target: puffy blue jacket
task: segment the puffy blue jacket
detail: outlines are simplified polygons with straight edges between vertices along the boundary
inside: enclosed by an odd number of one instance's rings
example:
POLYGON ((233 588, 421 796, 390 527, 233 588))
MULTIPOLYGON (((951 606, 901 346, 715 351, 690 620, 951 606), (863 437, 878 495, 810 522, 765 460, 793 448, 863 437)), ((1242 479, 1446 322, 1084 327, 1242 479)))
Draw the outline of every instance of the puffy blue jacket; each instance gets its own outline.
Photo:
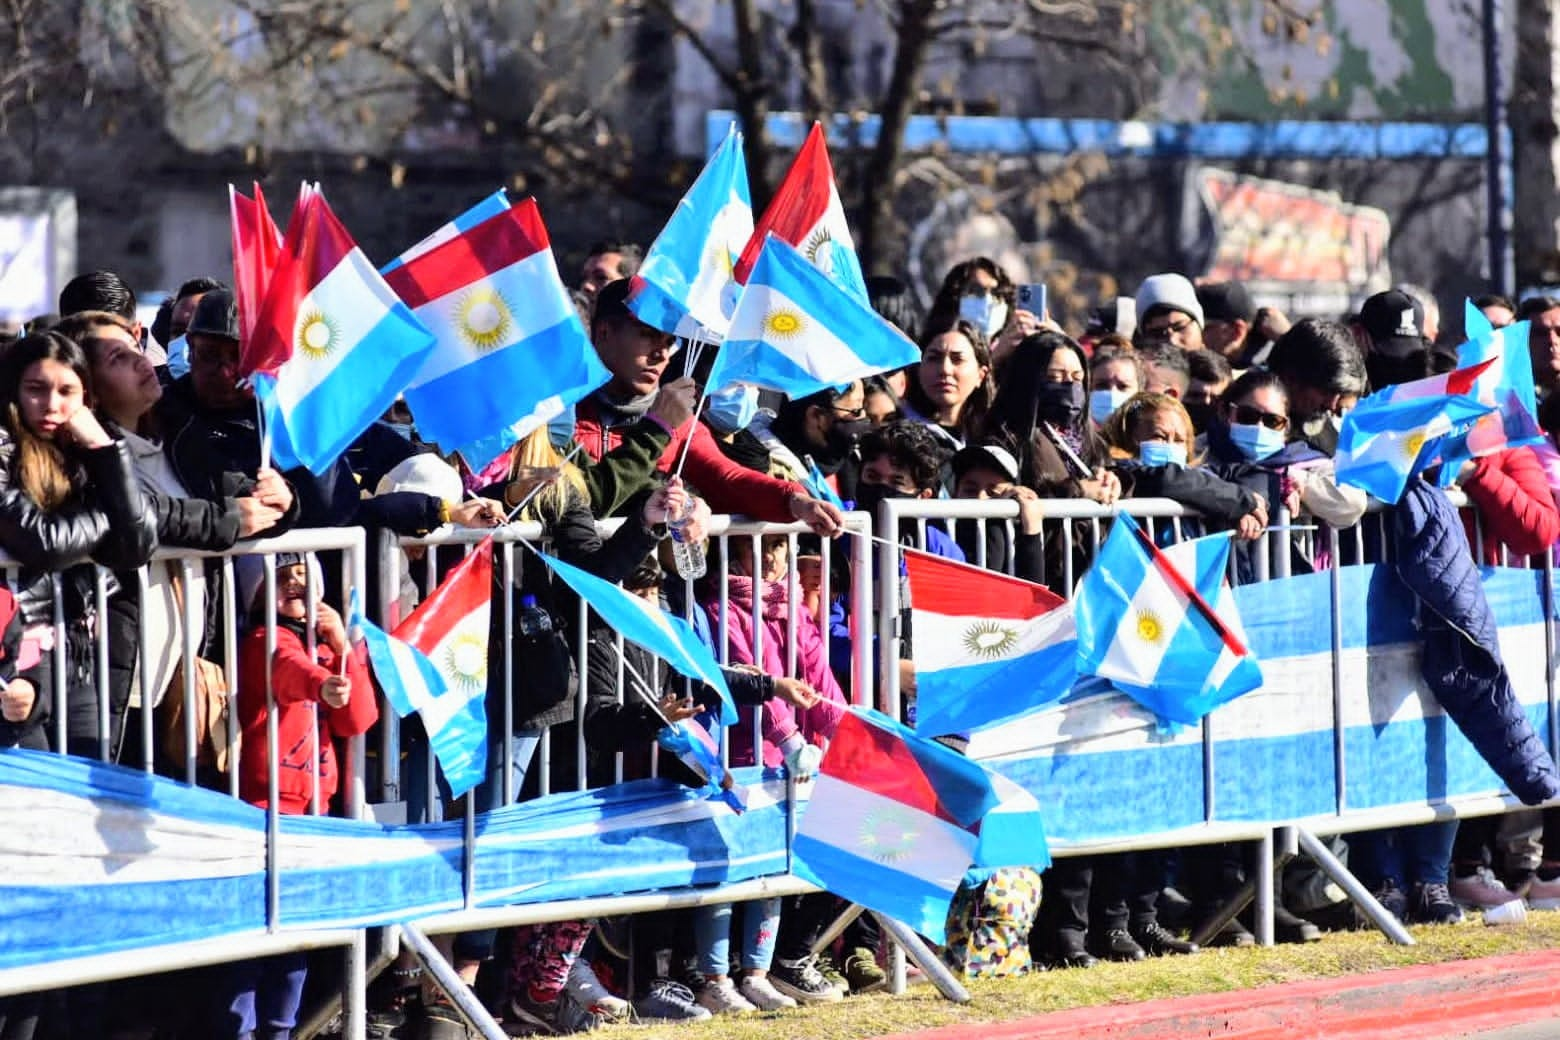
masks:
POLYGON ((1460 518, 1445 495, 1427 483, 1413 480, 1394 515, 1398 576, 1419 597, 1421 630, 1424 637, 1423 676, 1447 713, 1515 796, 1528 805, 1538 804, 1560 795, 1560 773, 1523 711, 1498 652, 1497 627, 1460 518))

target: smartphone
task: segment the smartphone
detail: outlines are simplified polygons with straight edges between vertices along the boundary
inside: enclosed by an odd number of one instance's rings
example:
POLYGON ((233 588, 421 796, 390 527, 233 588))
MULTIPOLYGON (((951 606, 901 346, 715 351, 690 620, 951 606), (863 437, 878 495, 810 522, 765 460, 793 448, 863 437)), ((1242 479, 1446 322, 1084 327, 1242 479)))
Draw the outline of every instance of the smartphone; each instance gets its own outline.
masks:
POLYGON ((1047 292, 1045 284, 1020 284, 1016 290, 1016 305, 1018 309, 1027 311, 1042 319, 1046 317, 1047 292))

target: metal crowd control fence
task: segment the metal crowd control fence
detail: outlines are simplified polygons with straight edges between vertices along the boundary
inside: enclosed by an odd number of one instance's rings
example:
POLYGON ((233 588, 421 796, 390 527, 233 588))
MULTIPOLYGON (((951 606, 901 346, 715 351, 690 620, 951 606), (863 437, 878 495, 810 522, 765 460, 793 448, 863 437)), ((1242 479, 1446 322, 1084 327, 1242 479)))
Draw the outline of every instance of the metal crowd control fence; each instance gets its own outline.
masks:
MULTIPOLYGON (((1309 642, 1323 653, 1273 663, 1263 688, 1216 710, 1190 731, 1166 737, 1151 734, 1152 718, 1144 719, 1138 766, 1152 755, 1195 754, 1197 762, 1181 766, 1176 804, 1150 805, 1104 783, 1094 806, 1114 799, 1141 810, 1140 820, 1175 820, 1139 830, 1083 826, 1051 845, 1053 854, 1065 856, 1244 840, 1258 842, 1257 878, 1242 895, 1258 898, 1258 939, 1270 942, 1275 831, 1287 856, 1300 844, 1395 942, 1411 942, 1406 933, 1317 841, 1315 837, 1496 813, 1520 807, 1449 723, 1418 673, 1411 594, 1381 574, 1395 559, 1388 512, 1375 511, 1343 530, 1282 515, 1245 556, 1249 581, 1293 576, 1296 560, 1314 571, 1289 589, 1321 610, 1290 619, 1293 627, 1327 633, 1309 642), (1280 727, 1285 712, 1297 718, 1295 748, 1268 741, 1268 758, 1258 763, 1238 753, 1243 738, 1280 727), (1221 806, 1240 785, 1262 789, 1262 773, 1281 769, 1289 781, 1308 786, 1306 798, 1277 798, 1270 807, 1249 791, 1221 806), (1403 797, 1404 787, 1377 783, 1378 774, 1405 772, 1424 789, 1419 798, 1403 797), (1374 643, 1372 628, 1391 628, 1399 621, 1392 643, 1374 643), (1422 762, 1423 776, 1402 767, 1405 749, 1422 762), (1379 747, 1395 740, 1398 757, 1389 761, 1379 747)), ((1552 558, 1525 560, 1501 550, 1486 560, 1483 521, 1471 515, 1475 559, 1490 567, 1485 584, 1502 624, 1504 655, 1520 700, 1556 755, 1552 558)), ((1127 500, 1112 508, 1084 501, 1044 501, 1047 583, 1068 599, 1115 515, 1138 517, 1150 534, 1179 540, 1194 514, 1170 500, 1127 500)), ((991 741, 972 740, 970 752, 999 770, 1033 758, 1019 773, 1044 804, 1077 804, 1076 793, 1046 788, 1051 775, 1081 780, 1094 724, 1105 714, 1062 706, 1051 712, 1054 743, 1042 747, 1032 733, 1041 723, 1033 716, 991 741)), ((888 500, 880 507, 878 531, 899 533, 898 539, 879 541, 877 574, 900 574, 901 544, 925 545, 927 523, 942 523, 976 551, 974 563, 1012 572, 1012 560, 986 561, 988 525, 1001 525, 1011 547, 1020 506, 1013 501, 888 500)), ((886 711, 900 713, 901 622, 907 607, 900 581, 879 581, 879 665, 886 711)), ((1093 738, 1118 749, 1134 746, 1124 732, 1093 738)), ((1209 935, 1243 907, 1242 901, 1202 930, 1209 935)), ((1118 694, 1115 727, 1130 701, 1118 694)), ((1467 508, 1466 499, 1452 491, 1454 504, 1467 508)))
MULTIPOLYGON (((1072 840, 1060 833, 1052 848, 1057 855, 1169 847, 1218 841, 1255 840, 1264 863, 1273 863, 1275 827, 1283 850, 1302 845, 1370 908, 1371 902, 1312 835, 1502 811, 1515 805, 1511 796, 1473 774, 1459 777, 1443 796, 1381 805, 1358 799, 1350 740, 1356 737, 1344 723, 1369 648, 1346 645, 1345 619, 1364 603, 1349 598, 1343 585, 1347 567, 1391 560, 1392 550, 1382 520, 1368 517, 1358 529, 1271 532, 1254 565, 1257 578, 1289 576, 1292 545, 1303 543, 1305 558, 1327 562, 1304 581, 1323 584, 1322 609, 1309 622, 1325 617, 1329 645, 1317 659, 1330 725, 1307 752, 1327 778, 1318 784, 1332 802, 1322 811, 1226 815, 1231 807, 1219 780, 1227 775, 1219 729, 1232 707, 1219 710, 1179 744, 1199 756, 1185 789, 1157 792, 1166 802, 1196 800, 1195 820, 1157 809, 1142 812, 1139 829, 1072 840)), ((0 969, 0 994, 77 984, 292 950, 337 946, 346 948, 345 1000, 347 1036, 362 1036, 368 945, 364 929, 278 928, 280 879, 273 853, 265 871, 267 933, 163 945, 152 943, 135 951, 0 969)), ((847 580, 853 700, 899 714, 899 619, 905 604, 899 582, 873 577, 899 574, 899 545, 881 542, 877 555, 868 550, 869 517, 851 516, 852 538, 821 546, 819 600, 830 605, 841 580, 847 580), (848 580, 836 575, 834 562, 848 556, 848 580)), ((155 635, 145 620, 136 635, 144 675, 151 674, 158 640, 177 640, 179 658, 190 663, 206 621, 199 600, 187 592, 208 578, 207 595, 234 601, 234 556, 302 552, 342 553, 340 592, 366 586, 364 535, 357 529, 299 531, 225 555, 166 552, 134 578, 143 604, 163 594, 159 568, 171 568, 187 593, 176 607, 183 624, 175 635, 155 635)), ((468 905, 417 922, 418 931, 441 932, 741 900, 808 890, 787 873, 730 884, 495 908, 468 905)), ((1506 655, 1553 753, 1556 739, 1555 715, 1552 568, 1547 558, 1527 574, 1497 571, 1495 579, 1538 597, 1542 608, 1524 612, 1517 649, 1532 649, 1541 636, 1544 654, 1506 655)), ((719 616, 725 618, 733 559, 764 561, 766 544, 786 545, 787 669, 795 669, 797 611, 809 592, 800 585, 801 526, 760 525, 717 516, 711 568, 719 616)), ((377 777, 370 783, 362 737, 350 741, 343 769, 343 811, 350 816, 367 815, 371 791, 377 814, 392 821, 409 801, 393 713, 383 710, 377 777)), ((1057 546, 1053 572, 1043 576, 1059 589, 1070 590, 1116 512, 1086 503, 1047 501, 1045 536, 1057 546)), ((379 582, 371 601, 385 626, 394 627, 407 579, 401 568, 404 550, 426 550, 420 563, 425 579, 439 575, 439 554, 475 544, 486 532, 444 532, 427 539, 388 540, 377 546, 379 582)), ((931 523, 956 518, 1009 526, 1018 514, 1016 502, 887 501, 883 504, 878 530, 899 533, 907 522, 913 534, 931 523)), ((184 758, 172 768, 183 780, 212 782, 197 760, 197 687, 192 668, 185 668, 182 687, 167 694, 184 699, 184 758)), ((537 561, 519 542, 540 540, 541 529, 518 525, 498 532, 495 571, 506 588, 537 561)), ((224 660, 230 708, 236 703, 240 678, 236 664, 239 635, 237 615, 228 609, 207 652, 224 660)), ((1174 532, 1191 517, 1173 502, 1135 501, 1122 506, 1151 526, 1166 525, 1174 532)), ((96 689, 100 708, 112 708, 107 631, 94 631, 96 689)), ((127 764, 150 773, 157 764, 158 732, 149 711, 139 721, 140 753, 127 764)), ((1271 871, 1259 870, 1255 885, 1264 939, 1271 939, 1271 871)), ((230 794, 238 792, 237 770, 244 751, 230 728, 226 742, 235 762, 216 783, 230 794)), ((110 710, 104 710, 97 745, 106 758, 116 752, 110 710)), ((100 572, 95 596, 101 617, 113 593, 107 575, 100 572)), ((56 594, 56 660, 63 662, 65 618, 56 594)), ((544 738, 533 766, 546 783, 552 748, 544 738)), ((275 576, 265 579, 267 624, 275 630, 275 576)), ((387 964, 397 945, 390 930, 377 963, 387 964)), ((50 728, 59 742, 69 730, 63 711, 50 728)), ((434 807, 433 786, 423 785, 422 810, 434 807)), ((507 632, 513 630, 513 607, 499 606, 507 632)), ((275 845, 276 815, 273 809, 266 825, 270 844, 275 845)), ((277 761, 274 727, 268 738, 271 764, 277 761)), ((982 563, 986 539, 978 537, 975 562, 982 563)), ((726 653, 725 631, 716 631, 716 644, 726 653)), ((509 727, 515 720, 507 713, 493 724, 509 727)), ((504 667, 510 676, 519 663, 509 658, 504 667)), ((512 800, 516 792, 509 784, 502 798, 512 800)))

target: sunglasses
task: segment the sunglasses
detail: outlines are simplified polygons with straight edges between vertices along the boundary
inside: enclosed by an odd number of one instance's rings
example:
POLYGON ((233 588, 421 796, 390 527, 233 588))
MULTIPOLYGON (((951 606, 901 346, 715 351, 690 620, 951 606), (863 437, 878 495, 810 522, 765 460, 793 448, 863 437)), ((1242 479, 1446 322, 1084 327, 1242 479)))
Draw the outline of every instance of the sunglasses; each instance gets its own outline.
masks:
POLYGON ((1250 405, 1235 405, 1232 411, 1232 421, 1242 425, 1255 425, 1259 424, 1271 430, 1280 431, 1287 429, 1289 421, 1286 416, 1275 413, 1267 412, 1250 405))

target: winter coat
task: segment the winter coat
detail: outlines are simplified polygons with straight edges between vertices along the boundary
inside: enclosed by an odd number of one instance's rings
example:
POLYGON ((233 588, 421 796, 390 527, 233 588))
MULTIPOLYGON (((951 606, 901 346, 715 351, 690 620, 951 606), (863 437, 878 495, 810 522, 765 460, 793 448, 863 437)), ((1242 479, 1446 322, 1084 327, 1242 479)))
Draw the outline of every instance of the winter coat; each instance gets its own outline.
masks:
MULTIPOLYGON (((1477 508, 1483 525, 1483 560, 1491 565, 1499 562, 1502 545, 1518 556, 1535 556, 1543 553, 1560 540, 1560 515, 1539 457, 1530 448, 1521 447, 1493 453, 1476 460, 1473 472, 1460 486, 1477 508)), ((1473 517, 1465 517, 1470 539, 1474 536, 1473 517)))
POLYGON ((21 488, 15 469, 16 445, 8 432, 0 429, 0 546, 21 565, 16 592, 24 625, 47 623, 53 620, 52 575, 58 573, 62 582, 67 621, 87 618, 95 602, 95 571, 88 561, 116 570, 134 569, 147 562, 157 545, 155 517, 134 479, 126 446, 120 440, 102 448, 70 452, 68 458, 77 470, 72 477, 73 493, 64 505, 50 513, 43 510, 21 488))
MULTIPOLYGON (((626 500, 650 485, 654 473, 671 473, 677 466, 686 439, 692 438, 682 473, 716 514, 741 514, 765 521, 788 523, 794 519, 790 511, 791 498, 803 490, 798 484, 778 480, 738 465, 724 455, 706 427, 697 421, 686 423, 671 435, 658 455, 651 457, 648 449, 658 441, 645 427, 664 429, 651 417, 615 426, 606 424, 598 399, 594 395, 576 405, 575 439, 592 460, 601 460, 626 443, 636 450, 641 472, 620 464, 612 471, 610 482, 592 486, 592 500, 600 516, 614 516, 626 500)), ((604 480, 608 473, 591 474, 593 479, 604 480)))
POLYGON ((1397 575, 1419 599, 1424 649, 1421 673, 1443 708, 1514 795, 1530 806, 1560 796, 1560 774, 1520 704, 1498 651, 1498 630, 1460 519, 1445 494, 1421 481, 1412 481, 1394 513, 1397 575))
MULTIPOLYGON (((315 660, 309 658, 301 624, 279 618, 272 667, 272 685, 277 712, 279 762, 278 811, 285 814, 308 814, 313 787, 311 763, 315 713, 310 705, 317 705, 320 724, 318 759, 320 804, 323 809, 339 787, 339 771, 332 737, 346 738, 365 733, 379 719, 375 695, 361 649, 347 655, 346 674, 352 685, 347 705, 335 710, 319 701, 323 681, 339 673, 339 658, 323 641, 317 645, 315 660)), ((267 700, 265 689, 266 632, 263 626, 246 633, 239 647, 239 693, 237 709, 242 732, 239 797, 263 808, 268 801, 267 700)))
MULTIPOLYGON (((799 715, 790 705, 772 698, 762 704, 763 765, 773 767, 784 764, 779 745, 798 730, 812 743, 826 745, 843 715, 847 702, 830 668, 828 644, 814 617, 806 611, 796 610, 796 674, 821 694, 820 702, 799 715)), ((789 675, 787 625, 792 616, 786 584, 779 582, 763 582, 761 658, 755 653, 753 579, 734 574, 728 578, 726 629, 730 664, 755 664, 769 675, 789 675)), ((754 765, 752 726, 740 724, 732 729, 731 762, 735 765, 754 765)), ((720 632, 722 607, 718 595, 709 595, 701 605, 710 619, 711 631, 720 632)))

